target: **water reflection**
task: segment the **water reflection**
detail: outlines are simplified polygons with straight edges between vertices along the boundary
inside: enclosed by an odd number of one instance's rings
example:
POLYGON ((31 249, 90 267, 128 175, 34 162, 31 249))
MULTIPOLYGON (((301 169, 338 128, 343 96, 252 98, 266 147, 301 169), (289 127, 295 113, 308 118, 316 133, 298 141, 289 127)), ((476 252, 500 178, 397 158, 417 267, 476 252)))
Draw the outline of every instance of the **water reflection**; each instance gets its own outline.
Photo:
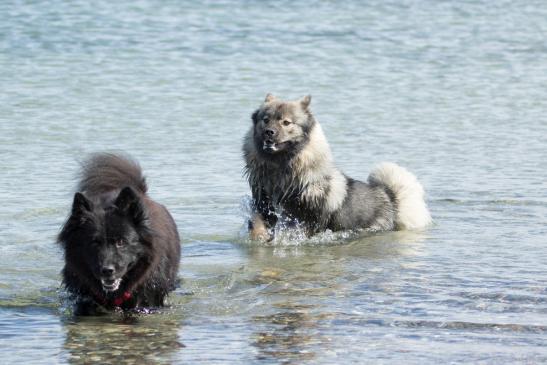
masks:
POLYGON ((410 257, 422 254, 424 248, 422 244, 426 237, 421 232, 390 232, 349 237, 327 245, 316 245, 316 236, 305 244, 298 245, 246 246, 242 248, 249 259, 246 271, 252 275, 251 283, 261 288, 260 295, 268 304, 261 308, 266 314, 260 313, 252 316, 253 333, 251 342, 259 351, 257 360, 281 361, 287 364, 317 361, 318 354, 325 354, 332 345, 327 337, 321 335, 332 320, 344 312, 342 308, 332 308, 330 304, 334 298, 351 297, 354 293, 357 284, 368 278, 376 278, 378 274, 375 270, 377 265, 384 265, 378 261, 398 261, 401 256, 410 257))
POLYGON ((114 314, 108 316, 79 318, 65 323, 66 337, 64 348, 68 353, 68 361, 72 364, 107 363, 133 364, 138 363, 171 363, 171 356, 185 346, 179 340, 178 334, 181 326, 181 319, 171 315, 156 314, 144 316, 114 314))
POLYGON ((319 316, 314 315, 310 313, 314 306, 298 305, 288 301, 274 305, 280 310, 280 312, 268 315, 259 315, 252 318, 253 324, 257 329, 253 336, 254 340, 253 344, 259 351, 257 358, 259 360, 281 360, 284 364, 299 363, 305 360, 312 360, 316 358, 315 346, 325 343, 325 338, 319 334, 318 325, 319 316))

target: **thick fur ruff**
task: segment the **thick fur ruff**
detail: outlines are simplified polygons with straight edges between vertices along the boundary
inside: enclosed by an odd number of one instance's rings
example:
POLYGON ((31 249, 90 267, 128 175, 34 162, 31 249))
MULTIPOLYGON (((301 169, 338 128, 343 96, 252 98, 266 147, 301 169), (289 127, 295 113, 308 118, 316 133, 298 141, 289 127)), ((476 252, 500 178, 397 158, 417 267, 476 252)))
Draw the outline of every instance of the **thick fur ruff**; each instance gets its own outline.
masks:
MULTIPOLYGON (((255 148, 251 132, 246 136, 244 148, 247 162, 245 171, 256 201, 266 203, 271 213, 280 213, 284 211, 284 205, 293 205, 295 197, 299 199, 302 206, 322 224, 326 224, 330 216, 340 208, 347 194, 347 181, 344 175, 334 166, 330 149, 320 126, 317 122, 310 133, 310 140, 303 149, 290 160, 272 161, 262 158, 255 148)), ((298 219, 298 214, 291 217, 298 219)))
POLYGON ((250 223, 252 238, 272 237, 272 229, 279 217, 297 221, 305 226, 310 234, 327 229, 336 230, 354 229, 383 230, 420 228, 428 224, 431 220, 423 198, 423 188, 412 174, 395 164, 387 163, 374 170, 367 183, 351 179, 339 171, 334 164, 330 148, 321 127, 309 110, 309 97, 293 102, 283 102, 269 95, 262 106, 253 114, 253 126, 245 136, 243 150, 246 165, 245 172, 251 188, 255 213, 250 223))
POLYGON ((99 307, 107 308, 120 307, 124 309, 139 307, 154 307, 163 305, 165 296, 175 288, 180 257, 180 240, 175 223, 166 208, 146 195, 147 187, 138 163, 125 156, 104 153, 94 155, 83 164, 78 189, 75 195, 71 213, 59 234, 58 241, 64 250, 65 264, 63 271, 63 281, 67 290, 76 300, 76 314, 94 314, 99 307))

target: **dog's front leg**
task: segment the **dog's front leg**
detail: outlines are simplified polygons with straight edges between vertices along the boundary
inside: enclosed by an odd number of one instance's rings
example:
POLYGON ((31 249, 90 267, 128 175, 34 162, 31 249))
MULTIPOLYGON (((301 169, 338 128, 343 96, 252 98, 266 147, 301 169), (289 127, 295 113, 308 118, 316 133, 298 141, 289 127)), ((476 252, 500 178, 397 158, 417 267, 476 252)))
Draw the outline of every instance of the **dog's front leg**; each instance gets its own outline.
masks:
POLYGON ((90 298, 78 298, 74 304, 74 308, 73 312, 75 316, 94 316, 103 315, 107 313, 104 307, 103 307, 90 298))
POLYGON ((271 201, 263 190, 257 189, 258 190, 253 189, 253 203, 252 205, 253 213, 249 221, 248 225, 250 237, 252 240, 263 241, 267 242, 273 240, 274 236, 273 227, 275 227, 278 218, 274 211, 271 201))
POLYGON ((260 213, 254 213, 249 222, 249 235, 252 240, 263 241, 269 241, 273 239, 273 234, 270 233, 266 222, 260 213))

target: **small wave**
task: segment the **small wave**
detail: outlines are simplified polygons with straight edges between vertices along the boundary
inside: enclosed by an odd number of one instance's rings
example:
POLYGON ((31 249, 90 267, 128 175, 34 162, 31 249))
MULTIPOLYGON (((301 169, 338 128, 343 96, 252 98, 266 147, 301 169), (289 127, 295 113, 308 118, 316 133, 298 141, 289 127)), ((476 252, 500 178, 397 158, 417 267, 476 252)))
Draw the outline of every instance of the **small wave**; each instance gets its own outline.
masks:
POLYGON ((518 332, 527 333, 547 333, 547 325, 503 323, 488 323, 461 321, 445 321, 423 320, 394 320, 374 319, 370 319, 362 320, 357 320, 364 325, 371 325, 385 327, 396 327, 418 329, 448 329, 453 330, 496 331, 518 332))
POLYGON ((37 308, 49 310, 55 310, 59 308, 59 296, 60 292, 59 289, 50 288, 37 291, 33 291, 16 295, 0 298, 0 308, 23 309, 37 309, 37 308))
POLYGON ((484 205, 497 205, 520 206, 532 206, 547 207, 547 202, 535 200, 504 199, 489 199, 485 200, 475 199, 465 199, 447 198, 438 199, 432 200, 432 202, 447 203, 457 205, 477 206, 484 205))
POLYGON ((501 293, 479 293, 461 292, 454 295, 460 297, 467 299, 475 300, 485 300, 506 303, 533 304, 534 305, 547 303, 547 298, 544 297, 521 294, 501 293))
POLYGON ((547 333, 547 326, 543 325, 506 324, 504 323, 482 323, 476 322, 454 321, 443 322, 441 321, 432 321, 421 320, 417 321, 394 321, 389 324, 392 326, 398 327, 419 328, 435 328, 444 329, 467 330, 491 330, 502 331, 519 332, 542 333, 547 333))

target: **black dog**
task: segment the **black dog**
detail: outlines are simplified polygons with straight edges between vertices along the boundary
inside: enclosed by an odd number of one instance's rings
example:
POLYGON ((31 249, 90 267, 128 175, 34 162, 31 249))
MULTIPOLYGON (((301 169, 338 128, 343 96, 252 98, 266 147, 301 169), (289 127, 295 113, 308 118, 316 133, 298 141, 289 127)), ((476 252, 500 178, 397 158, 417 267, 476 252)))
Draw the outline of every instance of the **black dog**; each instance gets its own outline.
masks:
POLYGON ((76 301, 76 314, 94 314, 101 308, 108 309, 120 308, 125 309, 163 306, 166 294, 175 288, 180 255, 180 241, 176 225, 166 208, 146 196, 147 187, 139 165, 129 158, 117 154, 95 154, 84 164, 78 191, 75 195, 71 214, 57 238, 64 250, 65 264, 63 271, 63 280, 67 290, 76 301))

